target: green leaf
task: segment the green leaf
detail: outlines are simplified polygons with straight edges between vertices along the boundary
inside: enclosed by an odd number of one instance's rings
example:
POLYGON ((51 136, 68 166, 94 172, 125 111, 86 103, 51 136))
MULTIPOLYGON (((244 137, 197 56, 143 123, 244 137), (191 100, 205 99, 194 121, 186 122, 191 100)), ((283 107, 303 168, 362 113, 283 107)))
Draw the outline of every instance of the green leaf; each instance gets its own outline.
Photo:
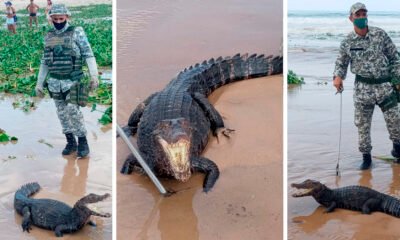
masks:
POLYGON ((305 82, 303 77, 300 77, 291 70, 289 70, 287 76, 288 85, 289 84, 304 84, 305 82))
POLYGON ((53 148, 53 145, 49 143, 48 143, 43 139, 38 140, 39 143, 42 143, 52 148, 53 148))
POLYGON ((96 110, 97 104, 95 103, 94 102, 91 109, 91 113, 92 112, 96 110))
POLYGON ((374 158, 390 162, 392 162, 397 158, 395 158, 391 156, 373 156, 373 158, 374 158))
POLYGON ((9 137, 6 133, 0 133, 0 142, 7 142, 11 139, 9 137))
POLYGON ((103 114, 101 118, 98 120, 101 124, 106 125, 110 123, 112 123, 112 118, 107 114, 103 114))

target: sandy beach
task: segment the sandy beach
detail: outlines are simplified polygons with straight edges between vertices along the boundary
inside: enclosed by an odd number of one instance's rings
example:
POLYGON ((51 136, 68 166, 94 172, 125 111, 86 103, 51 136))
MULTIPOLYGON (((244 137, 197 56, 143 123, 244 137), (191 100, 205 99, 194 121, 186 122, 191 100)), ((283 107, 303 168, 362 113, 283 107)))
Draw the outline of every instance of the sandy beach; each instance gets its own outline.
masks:
MULTIPOLYGON (((209 97, 210 101, 222 115, 227 126, 236 130, 230 139, 220 138, 219 142, 211 137, 206 149, 202 155, 213 160, 222 172, 213 190, 206 194, 202 192, 203 173, 196 173, 185 183, 163 179, 163 184, 177 190, 187 189, 169 198, 161 197, 147 177, 136 174, 125 176, 118 172, 129 151, 121 139, 117 139, 117 204, 118 238, 177 240, 186 239, 282 239, 282 213, 283 209, 282 192, 282 112, 283 76, 279 75, 238 82, 220 88, 209 97)), ((275 1, 217 1, 194 2, 180 1, 159 1, 155 4, 147 1, 118 1, 117 13, 119 17, 117 47, 118 62, 117 111, 117 123, 124 125, 135 106, 152 93, 161 89, 183 68, 212 57, 231 56, 237 53, 279 54, 282 35, 282 9, 281 2, 275 1)), ((131 138, 134 144, 136 138, 131 138)))

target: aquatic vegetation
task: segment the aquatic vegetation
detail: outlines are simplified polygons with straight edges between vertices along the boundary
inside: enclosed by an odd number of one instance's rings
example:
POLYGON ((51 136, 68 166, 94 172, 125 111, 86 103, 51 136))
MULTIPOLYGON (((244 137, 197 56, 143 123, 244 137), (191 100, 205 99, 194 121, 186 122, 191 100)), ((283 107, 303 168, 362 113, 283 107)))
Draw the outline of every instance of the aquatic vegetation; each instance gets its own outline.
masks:
POLYGON ((103 114, 101 118, 97 120, 103 125, 106 125, 110 123, 112 123, 112 106, 110 106, 104 111, 99 110, 97 109, 97 105, 95 102, 92 106, 91 112, 95 111, 102 112, 103 114))
MULTIPOLYGON (((38 19, 41 25, 37 28, 29 28, 29 20, 25 10, 21 10, 17 11, 18 21, 17 35, 8 34, 6 29, 0 30, 0 92, 15 94, 24 94, 25 98, 31 96, 35 96, 35 88, 41 59, 44 47, 44 37, 50 29, 44 14, 39 14, 38 19)), ((106 4, 93 5, 74 7, 69 8, 72 13, 71 24, 77 26, 82 26, 85 31, 92 48, 98 67, 111 68, 112 64, 112 5, 106 4)), ((100 82, 99 88, 94 91, 89 97, 88 102, 108 105, 112 105, 112 85, 100 82)), ((33 101, 28 101, 23 100, 14 102, 13 106, 28 111, 34 107, 33 101)), ((87 75, 87 69, 84 70, 87 75)))
POLYGON ((10 155, 6 158, 1 159, 4 161, 2 162, 5 162, 16 159, 16 156, 10 155))
POLYGON ((39 139, 41 140, 38 140, 38 142, 46 145, 51 148, 53 148, 55 147, 51 144, 47 142, 43 139, 39 139))
POLYGON ((88 98, 88 102, 94 103, 98 103, 104 105, 111 105, 112 103, 112 85, 107 83, 100 81, 99 86, 88 98))
MULTIPOLYGON (((0 91, 13 94, 18 93, 22 93, 34 96, 34 88, 36 84, 37 76, 44 47, 44 37, 50 28, 42 13, 39 17, 39 23, 45 23, 38 28, 30 29, 28 25, 28 17, 25 10, 21 10, 17 12, 18 18, 18 29, 16 35, 8 34, 6 29, 0 30, 0 91)), ((79 13, 75 14, 71 20, 71 24, 83 27, 91 44, 98 66, 107 67, 111 67, 112 63, 112 23, 111 19, 112 13, 112 5, 100 4, 102 5, 91 5, 71 8, 72 12, 79 10, 79 13), (109 20, 104 18, 109 16, 109 20)))
POLYGON ((12 104, 15 110, 16 109, 20 109, 25 112, 30 112, 28 111, 34 110, 36 109, 36 105, 32 98, 28 95, 27 96, 26 94, 21 97, 17 98, 12 104))
POLYGON ((112 123, 112 106, 111 106, 109 107, 108 107, 102 116, 98 121, 103 125, 108 125, 106 124, 112 123))
POLYGON ((305 84, 304 78, 299 76, 292 71, 293 70, 288 70, 287 79, 288 77, 288 84, 305 84))
POLYGON ((6 132, 5 130, 1 129, 0 130, 0 142, 18 141, 18 138, 14 136, 9 136, 6 132))

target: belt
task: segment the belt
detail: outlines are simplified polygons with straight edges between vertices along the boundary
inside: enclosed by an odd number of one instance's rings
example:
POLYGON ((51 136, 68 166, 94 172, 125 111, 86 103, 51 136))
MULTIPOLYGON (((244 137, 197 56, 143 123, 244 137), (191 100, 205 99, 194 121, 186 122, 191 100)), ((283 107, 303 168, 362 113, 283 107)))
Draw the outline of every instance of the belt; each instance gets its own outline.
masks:
POLYGON ((379 84, 387 82, 391 82, 391 78, 390 77, 382 78, 366 78, 359 75, 356 75, 355 81, 361 82, 369 84, 379 84))
POLYGON ((59 74, 51 73, 48 75, 52 78, 54 78, 60 80, 64 80, 71 79, 71 75, 69 74, 59 74))

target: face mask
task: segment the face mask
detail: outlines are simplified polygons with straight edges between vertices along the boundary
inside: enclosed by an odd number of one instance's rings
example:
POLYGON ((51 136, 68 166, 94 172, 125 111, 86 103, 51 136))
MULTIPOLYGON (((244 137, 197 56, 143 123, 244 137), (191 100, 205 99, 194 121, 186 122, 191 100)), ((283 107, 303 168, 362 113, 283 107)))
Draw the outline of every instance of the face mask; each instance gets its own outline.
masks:
POLYGON ((354 19, 354 20, 353 24, 360 29, 362 29, 366 28, 368 23, 368 19, 366 18, 358 18, 354 19))
POLYGON ((68 21, 65 21, 61 23, 57 23, 53 21, 53 24, 56 29, 59 30, 63 29, 67 22, 68 21))

